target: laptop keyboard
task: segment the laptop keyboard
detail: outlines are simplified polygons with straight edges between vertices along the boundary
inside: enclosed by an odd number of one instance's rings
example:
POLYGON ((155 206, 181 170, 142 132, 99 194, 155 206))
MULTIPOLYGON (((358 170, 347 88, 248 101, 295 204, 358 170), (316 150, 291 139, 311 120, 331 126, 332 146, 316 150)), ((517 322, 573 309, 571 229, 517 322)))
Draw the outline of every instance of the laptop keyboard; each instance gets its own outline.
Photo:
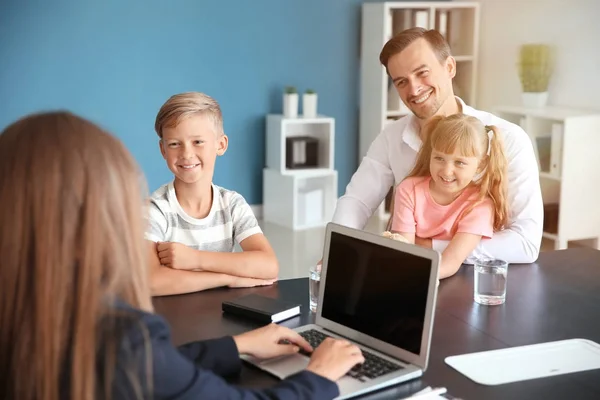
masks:
MULTIPOLYGON (((381 376, 404 368, 365 350, 361 349, 365 360, 364 364, 357 364, 346 374, 361 381, 365 381, 365 378, 374 379, 381 376)), ((318 347, 326 338, 330 336, 316 330, 309 330, 298 333, 314 348, 318 347)), ((302 350, 300 352, 310 357, 310 354, 302 350)))

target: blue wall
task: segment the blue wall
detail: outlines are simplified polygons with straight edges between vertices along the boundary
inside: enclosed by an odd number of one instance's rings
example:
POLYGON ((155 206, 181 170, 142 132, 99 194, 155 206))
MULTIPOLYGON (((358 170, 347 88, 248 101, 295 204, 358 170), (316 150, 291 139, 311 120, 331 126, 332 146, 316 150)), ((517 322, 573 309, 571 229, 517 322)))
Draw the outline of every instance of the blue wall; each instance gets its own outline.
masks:
POLYGON ((99 123, 122 139, 141 165, 153 190, 172 178, 159 153, 157 137, 153 130, 154 118, 161 104, 172 94, 184 91, 202 91, 216 98, 223 108, 225 130, 230 139, 229 151, 218 161, 214 182, 242 193, 252 205, 262 203, 262 172, 265 156, 264 143, 265 113, 282 113, 281 92, 284 85, 296 85, 300 91, 311 87, 319 92, 319 112, 336 118, 335 166, 339 173, 339 190, 341 194, 357 166, 360 9, 361 0, 210 0, 178 0, 166 1, 120 0, 116 1, 78 0, 60 1, 0 0, 0 129, 25 113, 58 108, 71 110, 99 123))

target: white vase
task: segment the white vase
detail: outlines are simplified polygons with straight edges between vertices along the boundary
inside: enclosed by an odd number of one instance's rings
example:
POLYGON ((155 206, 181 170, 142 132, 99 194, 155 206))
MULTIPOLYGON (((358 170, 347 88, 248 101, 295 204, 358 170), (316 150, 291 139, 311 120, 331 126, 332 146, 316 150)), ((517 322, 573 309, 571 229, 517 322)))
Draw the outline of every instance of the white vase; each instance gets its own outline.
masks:
POLYGON ((289 118, 296 118, 298 115, 298 93, 285 93, 283 96, 283 111, 284 117, 289 118))
POLYGON ((542 108, 546 106, 548 98, 548 92, 522 92, 522 100, 523 106, 533 108, 542 108))
POLYGON ((317 118, 317 102, 318 98, 316 93, 303 93, 303 116, 306 118, 317 118))

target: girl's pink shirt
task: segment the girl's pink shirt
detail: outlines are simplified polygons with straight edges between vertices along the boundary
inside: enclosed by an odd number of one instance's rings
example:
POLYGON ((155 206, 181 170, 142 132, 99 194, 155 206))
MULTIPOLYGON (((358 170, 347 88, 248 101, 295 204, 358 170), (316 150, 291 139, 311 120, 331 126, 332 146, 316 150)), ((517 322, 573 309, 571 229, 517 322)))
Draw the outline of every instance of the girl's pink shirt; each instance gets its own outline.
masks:
POLYGON ((463 216, 463 212, 477 199, 477 189, 473 187, 467 188, 458 198, 448 205, 441 205, 435 202, 430 193, 429 184, 431 177, 412 177, 404 180, 397 187, 395 192, 394 211, 392 222, 392 230, 396 232, 413 233, 418 237, 442 240, 451 240, 453 235, 452 229, 456 221, 457 225, 456 233, 468 233, 480 235, 484 238, 491 238, 493 234, 493 223, 494 213, 493 204, 490 198, 486 198, 472 209, 467 215, 463 216))

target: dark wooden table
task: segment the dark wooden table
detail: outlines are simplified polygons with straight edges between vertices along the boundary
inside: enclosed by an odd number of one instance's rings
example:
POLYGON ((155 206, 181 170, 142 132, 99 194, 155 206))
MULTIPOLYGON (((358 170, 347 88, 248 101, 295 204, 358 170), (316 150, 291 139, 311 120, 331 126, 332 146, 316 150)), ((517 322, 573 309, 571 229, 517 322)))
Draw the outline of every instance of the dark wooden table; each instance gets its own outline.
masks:
MULTIPOLYGON (((446 356, 573 338, 584 338, 600 343, 600 251, 585 248, 541 253, 538 263, 525 265, 513 265, 509 266, 506 304, 499 306, 480 306, 473 301, 473 266, 463 266, 457 275, 441 282, 438 294, 429 366, 422 378, 364 397, 371 399, 394 399, 401 398, 427 385, 447 387, 450 394, 465 399, 600 399, 600 370, 591 371, 495 386, 485 386, 474 383, 444 363, 446 356)), ((308 278, 281 281, 270 287, 243 289, 217 289, 192 294, 155 298, 154 303, 157 312, 170 322, 175 343, 179 344, 226 335, 234 335, 260 326, 250 320, 222 314, 221 302, 252 292, 302 303, 302 315, 281 323, 291 328, 313 322, 315 316, 308 311, 308 278)), ((233 383, 250 387, 262 387, 274 384, 277 380, 264 372, 249 366, 244 366, 242 373, 233 383)))

